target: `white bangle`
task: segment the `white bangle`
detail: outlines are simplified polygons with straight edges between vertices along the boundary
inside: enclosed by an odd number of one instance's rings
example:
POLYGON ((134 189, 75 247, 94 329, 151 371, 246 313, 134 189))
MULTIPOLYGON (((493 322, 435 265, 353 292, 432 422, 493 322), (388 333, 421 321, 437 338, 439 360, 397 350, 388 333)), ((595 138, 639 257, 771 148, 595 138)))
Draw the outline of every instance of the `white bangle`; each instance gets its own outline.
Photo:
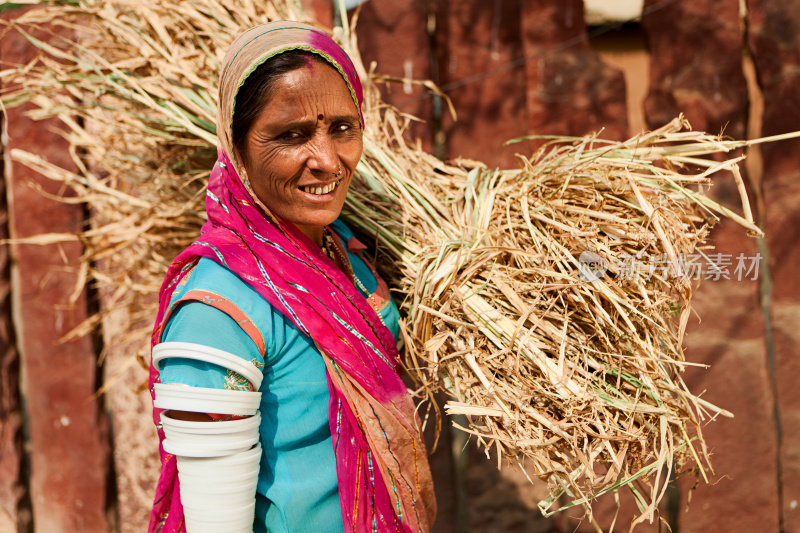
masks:
POLYGON ((260 406, 261 392, 255 392, 187 386, 183 384, 173 384, 155 383, 154 388, 155 395, 154 406, 159 409, 207 413, 216 413, 240 416, 253 416, 260 406))
POLYGON ((263 378, 263 372, 251 362, 228 352, 196 343, 180 342, 163 342, 154 346, 152 352, 153 364, 157 370, 162 359, 169 357, 176 357, 196 360, 214 364, 231 370, 242 376, 252 383, 256 391, 260 388, 263 378))
POLYGON ((186 522, 187 533, 252 533, 255 507, 255 501, 262 451, 259 441, 260 413, 248 418, 215 422, 211 421, 189 421, 172 418, 168 412, 162 412, 161 420, 165 435, 163 446, 165 451, 176 455, 181 499, 186 522))
POLYGON ((164 450, 175 455, 185 457, 222 457, 249 450, 259 441, 259 428, 261 420, 260 414, 243 419, 220 421, 189 421, 172 418, 168 411, 161 413, 161 424, 165 434, 163 445, 164 450))
MULTIPOLYGON (((254 448, 231 455, 217 458, 190 458, 177 456, 178 477, 180 484, 180 494, 186 522, 187 533, 252 533, 253 528, 256 493, 262 450, 259 443, 254 448)), ((209 425, 216 425, 212 422, 205 422, 209 425)))

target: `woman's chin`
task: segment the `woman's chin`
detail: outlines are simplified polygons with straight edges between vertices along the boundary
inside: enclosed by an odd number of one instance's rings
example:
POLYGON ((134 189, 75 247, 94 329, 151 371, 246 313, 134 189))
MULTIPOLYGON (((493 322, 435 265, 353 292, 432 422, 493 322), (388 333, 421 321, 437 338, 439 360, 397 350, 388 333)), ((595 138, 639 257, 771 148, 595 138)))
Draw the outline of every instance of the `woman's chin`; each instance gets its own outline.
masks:
POLYGON ((304 202, 300 205, 295 204, 294 208, 286 209, 285 206, 275 205, 269 205, 274 202, 264 202, 267 208, 278 218, 285 221, 290 222, 298 227, 322 228, 332 223, 339 217, 345 200, 333 197, 329 201, 314 205, 310 205, 304 202))
POLYGON ((339 216, 341 210, 331 210, 323 213, 318 212, 311 216, 287 219, 305 233, 308 234, 307 230, 311 230, 312 232, 316 232, 333 223, 339 216))
POLYGON ((340 216, 344 203, 345 199, 343 195, 336 195, 331 197, 328 201, 301 210, 296 214, 295 223, 299 225, 322 227, 326 226, 332 223, 340 216))

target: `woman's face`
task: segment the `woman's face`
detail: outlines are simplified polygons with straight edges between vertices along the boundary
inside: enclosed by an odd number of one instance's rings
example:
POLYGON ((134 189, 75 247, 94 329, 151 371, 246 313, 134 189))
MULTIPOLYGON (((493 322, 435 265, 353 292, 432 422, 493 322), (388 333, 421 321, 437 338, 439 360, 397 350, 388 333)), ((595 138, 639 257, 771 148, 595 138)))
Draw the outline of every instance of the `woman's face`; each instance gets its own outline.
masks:
POLYGON ((246 136, 246 153, 243 163, 254 192, 273 214, 298 226, 300 230, 319 243, 321 239, 323 226, 332 223, 340 214, 353 172, 362 152, 362 135, 359 116, 346 83, 335 69, 320 61, 310 60, 305 66, 282 75, 274 81, 272 94, 246 136))

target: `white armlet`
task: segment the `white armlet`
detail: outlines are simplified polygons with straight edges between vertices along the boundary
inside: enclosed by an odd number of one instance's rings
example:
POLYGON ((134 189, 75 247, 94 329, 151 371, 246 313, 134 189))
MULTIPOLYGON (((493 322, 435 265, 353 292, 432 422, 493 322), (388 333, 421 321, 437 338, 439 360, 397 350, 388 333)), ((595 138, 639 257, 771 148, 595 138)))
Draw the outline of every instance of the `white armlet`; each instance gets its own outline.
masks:
MULTIPOLYGON (((260 414, 258 410, 262 393, 255 392, 155 383, 154 406, 165 410, 161 415, 161 425, 165 433, 163 450, 176 456, 181 500, 184 510, 187 533, 253 533, 256 488, 260 466, 261 450, 259 439, 260 414), (248 416, 242 419, 219 421, 188 421, 171 418, 169 410, 248 416)), ((263 378, 262 372, 254 364, 227 352, 192 343, 168 342, 156 345, 153 350, 153 362, 156 367, 165 357, 180 357, 208 362, 230 369, 246 378, 258 389, 263 378)))
MULTIPOLYGON (((259 439, 260 413, 241 419, 221 421, 190 421, 175 419, 169 416, 169 410, 161 413, 162 426, 165 433, 163 444, 164 451, 176 455, 181 500, 184 511, 187 533, 253 533, 256 490, 260 466, 261 450, 259 439)), ((220 391, 229 393, 238 391, 220 391)), ((256 395, 261 393, 246 393, 256 395)))
POLYGON ((248 379, 253 385, 255 390, 259 390, 263 377, 263 372, 252 363, 235 355, 225 351, 199 344, 184 342, 162 342, 153 347, 152 353, 153 363, 157 370, 162 359, 169 357, 175 357, 191 359, 215 364, 231 370, 248 379))
POLYGON ((169 416, 169 411, 161 413, 161 420, 165 435, 163 446, 164 450, 177 456, 198 458, 205 457, 223 457, 252 449, 259 441, 259 427, 261 419, 260 414, 241 419, 221 421, 189 421, 175 419, 169 416))
POLYGON ((194 458, 178 457, 180 492, 188 533, 252 533, 253 529, 255 502, 255 494, 258 478, 261 446, 257 445, 253 449, 225 457, 213 458, 194 458))
POLYGON ((260 404, 261 392, 256 392, 197 387, 180 384, 169 384, 155 383, 154 388, 155 394, 154 407, 167 410, 209 413, 216 413, 241 416, 251 416, 256 413, 260 404))

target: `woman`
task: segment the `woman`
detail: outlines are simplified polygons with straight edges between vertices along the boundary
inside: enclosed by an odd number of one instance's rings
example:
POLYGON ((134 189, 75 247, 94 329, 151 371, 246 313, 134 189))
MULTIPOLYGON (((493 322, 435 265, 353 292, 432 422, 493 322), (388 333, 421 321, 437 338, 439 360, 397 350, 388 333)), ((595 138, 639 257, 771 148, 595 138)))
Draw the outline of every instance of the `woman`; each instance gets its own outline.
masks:
MULTIPOLYGON (((328 36, 313 27, 293 22, 275 22, 252 28, 237 38, 226 55, 221 73, 217 125, 219 143, 218 160, 210 176, 206 205, 208 219, 199 238, 172 262, 163 285, 152 343, 186 342, 222 350, 263 369, 259 428, 262 451, 256 498, 254 531, 428 531, 436 513, 427 458, 413 404, 396 372, 397 310, 380 278, 360 254, 364 248, 338 218, 354 171, 362 151, 362 87, 350 59, 328 36)), ((151 366, 151 392, 155 383, 180 383, 202 389, 253 389, 242 375, 214 364, 171 356, 151 366)), ((183 531, 184 525, 175 457, 161 447, 162 470, 150 523, 150 531, 183 531)), ((232 413, 176 413, 174 417, 214 423, 232 413)), ((163 445, 159 408, 153 412, 163 445)))

